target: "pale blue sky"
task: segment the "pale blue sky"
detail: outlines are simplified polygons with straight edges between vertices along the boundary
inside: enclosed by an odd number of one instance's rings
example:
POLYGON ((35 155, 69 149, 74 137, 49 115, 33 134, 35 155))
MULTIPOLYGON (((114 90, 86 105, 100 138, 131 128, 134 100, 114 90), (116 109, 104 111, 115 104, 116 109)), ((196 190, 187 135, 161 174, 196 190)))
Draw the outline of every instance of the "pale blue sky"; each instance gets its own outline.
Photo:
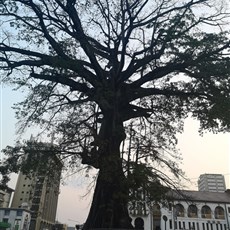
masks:
MULTIPOLYGON (((226 184, 229 189, 230 187, 230 134, 214 134, 208 133, 201 137, 198 134, 198 122, 194 121, 190 119, 185 122, 185 130, 183 134, 178 135, 179 141, 178 146, 181 151, 183 159, 182 168, 193 183, 187 184, 187 188, 197 190, 196 182, 200 174, 207 173, 220 173, 225 175, 226 184)), ((82 223, 85 221, 90 205, 91 199, 91 195, 89 195, 85 198, 83 198, 86 192, 86 183, 79 183, 78 176, 74 176, 70 178, 69 177, 66 185, 61 187, 61 193, 59 197, 59 201, 57 215, 57 219, 62 222, 69 224, 70 226, 74 226, 77 222, 82 223)), ((1 89, 0 96, 0 147, 1 149, 8 145, 13 145, 16 139, 15 130, 15 125, 16 121, 12 107, 15 102, 23 99, 23 93, 12 91, 12 89, 8 87, 3 87, 1 84, 0 91, 1 89)), ((14 175, 14 179, 11 184, 14 185, 16 178, 14 175)), ((25 138, 29 138, 30 134, 29 131, 25 138)))

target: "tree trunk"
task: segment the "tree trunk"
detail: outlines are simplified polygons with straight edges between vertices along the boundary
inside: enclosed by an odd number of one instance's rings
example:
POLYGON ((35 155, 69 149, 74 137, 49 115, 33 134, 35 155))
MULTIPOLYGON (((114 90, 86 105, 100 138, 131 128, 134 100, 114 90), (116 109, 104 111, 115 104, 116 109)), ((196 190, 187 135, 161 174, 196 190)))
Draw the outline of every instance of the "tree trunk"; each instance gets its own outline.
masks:
POLYGON ((131 218, 129 217, 127 203, 128 205, 128 189, 125 176, 122 167, 122 161, 120 157, 120 146, 121 142, 124 138, 124 132, 123 125, 120 121, 119 124, 114 117, 110 117, 104 120, 100 132, 100 138, 102 142, 99 149, 101 155, 100 160, 100 167, 95 190, 91 207, 88 217, 83 229, 87 230, 99 228, 115 228, 132 229, 131 218))
POLYGON ((128 191, 122 191, 121 185, 120 181, 121 177, 105 178, 107 173, 105 175, 101 170, 98 177, 93 199, 89 215, 83 229, 86 230, 97 228, 123 228, 132 229, 131 220, 128 213, 127 204, 127 200, 126 196, 128 191))

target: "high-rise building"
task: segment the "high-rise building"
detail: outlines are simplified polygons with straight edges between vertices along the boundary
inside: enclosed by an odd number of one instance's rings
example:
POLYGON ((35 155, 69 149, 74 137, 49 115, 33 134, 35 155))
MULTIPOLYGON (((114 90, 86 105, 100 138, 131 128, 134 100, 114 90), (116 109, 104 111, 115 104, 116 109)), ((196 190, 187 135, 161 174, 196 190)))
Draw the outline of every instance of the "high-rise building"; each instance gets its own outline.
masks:
MULTIPOLYGON (((28 208, 31 212, 31 217, 30 230, 38 230, 42 229, 51 230, 55 223, 56 213, 58 200, 60 180, 61 173, 62 167, 62 163, 56 159, 55 161, 58 166, 56 167, 54 175, 50 175, 46 173, 38 171, 28 176, 21 173, 19 174, 13 198, 11 208, 28 208)), ((46 162, 49 164, 49 161, 46 162)))
POLYGON ((225 179, 223 175, 221 174, 201 174, 198 180, 198 190, 201 191, 218 192, 225 192, 226 190, 225 179))

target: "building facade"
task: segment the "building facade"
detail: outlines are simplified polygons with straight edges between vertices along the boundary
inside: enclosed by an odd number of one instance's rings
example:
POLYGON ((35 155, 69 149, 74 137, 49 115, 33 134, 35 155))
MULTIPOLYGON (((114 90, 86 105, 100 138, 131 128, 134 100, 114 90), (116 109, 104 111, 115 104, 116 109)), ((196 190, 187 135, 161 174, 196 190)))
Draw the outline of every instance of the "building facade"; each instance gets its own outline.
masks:
MULTIPOLYGON (((173 198, 168 205, 156 204, 150 205, 152 206, 147 205, 146 212, 144 213, 142 208, 142 213, 140 208, 136 213, 130 212, 134 223, 138 218, 138 220, 142 219, 143 223, 143 230, 174 230, 178 229, 189 230, 230 230, 230 192, 229 190, 223 193, 216 192, 194 191, 184 191, 186 190, 180 192, 180 194, 176 193, 173 194, 173 198)), ((144 207, 143 202, 140 207, 144 207)))
POLYGON ((0 229, 9 230, 29 230, 31 218, 31 214, 29 210, 13 208, 0 208, 0 229))
POLYGON ((226 188, 225 179, 223 175, 221 174, 201 174, 198 180, 198 190, 201 191, 218 192, 225 192, 226 188))
POLYGON ((62 165, 60 161, 56 161, 60 163, 59 167, 59 171, 56 171, 52 176, 45 174, 46 175, 37 172, 31 176, 27 176, 22 173, 19 174, 11 206, 13 208, 26 208, 31 211, 31 217, 30 230, 52 230, 55 223, 57 206, 58 200, 60 180, 61 175, 62 165))
POLYGON ((8 188, 4 190, 0 190, 0 208, 7 208, 9 207, 12 195, 12 194, 14 190, 10 188, 8 188))

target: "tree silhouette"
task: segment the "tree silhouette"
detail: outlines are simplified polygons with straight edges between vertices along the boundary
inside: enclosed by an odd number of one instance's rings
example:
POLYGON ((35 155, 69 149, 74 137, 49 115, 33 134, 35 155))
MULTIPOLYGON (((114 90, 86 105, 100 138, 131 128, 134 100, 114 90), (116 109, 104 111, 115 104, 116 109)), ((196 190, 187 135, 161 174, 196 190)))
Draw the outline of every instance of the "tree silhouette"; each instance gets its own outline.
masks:
MULTIPOLYGON (((230 123, 230 103, 229 98, 230 76, 229 41, 228 34, 224 29, 224 21, 228 16, 224 2, 219 1, 217 6, 212 0, 188 0, 184 1, 164 0, 100 0, 94 1, 82 0, 78 1, 70 0, 4 0, 0 2, 1 27, 2 33, 0 47, 1 72, 3 76, 3 81, 15 84, 20 88, 26 87, 29 91, 28 96, 24 101, 15 105, 16 115, 21 122, 20 131, 33 124, 41 125, 46 132, 54 132, 59 141, 59 149, 56 153, 72 168, 79 166, 79 158, 82 163, 99 170, 91 210, 83 229, 102 228, 132 228, 127 207, 130 189, 145 185, 146 189, 156 192, 153 185, 163 188, 158 182, 168 186, 174 184, 166 172, 158 168, 166 165, 175 176, 182 174, 175 163, 171 158, 175 153, 176 138, 175 134, 183 130, 183 120, 189 115, 200 120, 201 128, 216 131, 228 131, 230 123)), ((10 172, 7 161, 1 168, 4 173, 10 172)), ((4 152, 12 157, 15 152, 9 149, 4 152)))

